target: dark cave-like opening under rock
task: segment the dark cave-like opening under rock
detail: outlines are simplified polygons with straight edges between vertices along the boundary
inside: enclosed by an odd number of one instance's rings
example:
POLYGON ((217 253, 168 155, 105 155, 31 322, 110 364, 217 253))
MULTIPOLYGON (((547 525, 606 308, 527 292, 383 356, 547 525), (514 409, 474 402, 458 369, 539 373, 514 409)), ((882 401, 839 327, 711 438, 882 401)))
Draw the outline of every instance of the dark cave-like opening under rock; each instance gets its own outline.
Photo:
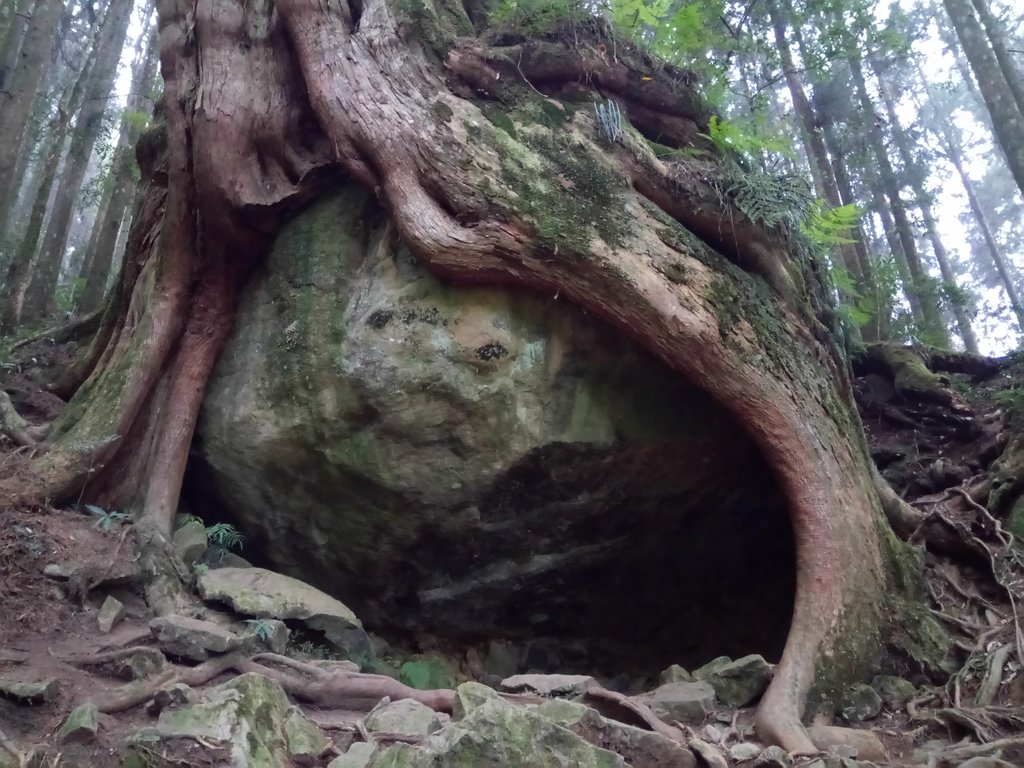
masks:
POLYGON ((436 644, 448 652, 502 638, 521 651, 520 670, 650 675, 671 663, 696 666, 716 656, 758 653, 777 661, 790 624, 796 563, 785 501, 763 459, 742 429, 722 408, 617 334, 554 297, 445 285, 420 269, 366 193, 352 189, 320 202, 287 225, 243 299, 234 333, 209 385, 190 465, 186 496, 203 518, 231 520, 247 535, 246 555, 333 593, 353 608, 372 631, 407 644, 436 644))

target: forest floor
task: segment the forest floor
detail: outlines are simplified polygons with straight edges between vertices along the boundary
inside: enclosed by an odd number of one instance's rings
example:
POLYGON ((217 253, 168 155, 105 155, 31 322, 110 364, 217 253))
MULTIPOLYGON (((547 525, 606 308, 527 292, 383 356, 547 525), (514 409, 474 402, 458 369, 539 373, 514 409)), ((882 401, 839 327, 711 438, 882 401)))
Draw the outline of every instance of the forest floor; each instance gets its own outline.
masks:
MULTIPOLYGON (((1015 522, 993 518, 974 496, 992 480, 994 462, 1008 442, 1007 415, 1019 387, 1024 393, 1024 362, 1016 362, 980 381, 957 374, 950 376, 959 406, 903 401, 884 377, 861 371, 854 384, 873 456, 899 495, 929 515, 928 524, 946 528, 952 543, 947 551, 926 553, 926 570, 931 612, 955 638, 948 680, 906 676, 917 688, 912 700, 886 704, 871 718, 861 723, 833 722, 872 730, 886 745, 890 758, 875 765, 936 767, 960 765, 977 756, 997 756, 1006 762, 973 763, 971 767, 1024 765, 1024 674, 1021 663, 1019 606, 1012 597, 1024 591, 1022 550, 1005 546, 1015 522)), ((136 588, 132 528, 121 519, 100 517, 74 505, 70 508, 0 509, 0 682, 54 680, 59 683, 33 702, 0 692, 0 766, 6 766, 4 751, 24 753, 37 744, 33 765, 119 765, 125 738, 154 720, 142 706, 100 718, 99 737, 87 745, 60 743, 59 733, 66 716, 77 704, 124 685, 115 666, 89 672, 66 659, 154 642, 147 625, 152 615, 136 588), (106 635, 97 628, 99 605, 110 594, 125 604, 126 617, 106 635)), ((719 708, 692 732, 727 749, 738 741, 754 741, 751 709, 727 710, 719 708)), ((307 710, 312 721, 329 726, 335 755, 360 737, 360 713, 307 710)), ((53 403, 18 379, 14 395, 30 418, 45 419, 53 403)), ((199 744, 182 744, 171 765, 215 765, 199 744)), ((0 445, 0 465, 21 459, 0 445)), ((333 754, 327 752, 317 764, 324 766, 333 754)))

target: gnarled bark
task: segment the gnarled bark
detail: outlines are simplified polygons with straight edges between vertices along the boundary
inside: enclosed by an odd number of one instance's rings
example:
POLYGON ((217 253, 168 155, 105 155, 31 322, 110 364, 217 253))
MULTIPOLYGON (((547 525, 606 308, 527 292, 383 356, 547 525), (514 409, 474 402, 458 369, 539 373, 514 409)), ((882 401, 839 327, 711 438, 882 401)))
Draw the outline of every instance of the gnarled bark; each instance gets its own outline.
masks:
POLYGON ((842 360, 814 262, 798 256, 784 236, 748 219, 730 199, 720 159, 684 153, 671 164, 658 160, 642 133, 682 148, 697 143, 709 120, 688 74, 652 60, 594 23, 533 40, 504 36, 496 46, 477 36, 463 6, 413 0, 326 4, 315 0, 162 2, 159 6, 165 99, 162 119, 139 146, 147 194, 133 228, 121 277, 80 377, 88 377, 50 433, 48 451, 34 462, 41 486, 57 500, 81 493, 121 508, 134 507, 157 532, 170 527, 203 387, 231 324, 234 305, 245 278, 286 216, 331 185, 359 182, 376 192, 408 248, 434 273, 457 282, 513 285, 558 294, 615 326, 716 399, 743 424, 770 464, 789 503, 798 561, 793 624, 781 663, 757 714, 762 736, 795 751, 815 751, 800 719, 812 689, 824 693, 866 670, 885 641, 894 542, 883 518, 842 360), (593 103, 604 96, 618 101, 632 126, 610 143, 595 130, 593 103))

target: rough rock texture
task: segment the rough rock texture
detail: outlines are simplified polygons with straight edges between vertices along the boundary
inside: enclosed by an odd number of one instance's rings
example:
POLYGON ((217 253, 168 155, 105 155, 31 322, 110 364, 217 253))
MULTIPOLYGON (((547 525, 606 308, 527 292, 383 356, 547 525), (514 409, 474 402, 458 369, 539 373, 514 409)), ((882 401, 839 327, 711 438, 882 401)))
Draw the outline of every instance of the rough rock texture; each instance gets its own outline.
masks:
POLYGON ((262 568, 222 568, 208 571, 197 576, 197 589, 205 600, 227 604, 237 613, 249 616, 282 620, 297 619, 311 629, 322 632, 327 641, 339 652, 349 656, 364 657, 369 649, 369 639, 356 615, 343 603, 299 580, 263 569, 262 568))
POLYGON ((672 683, 661 686, 651 693, 642 698, 656 716, 670 723, 676 720, 689 723, 700 723, 715 704, 715 691, 709 683, 699 681, 687 683, 672 683))
POLYGON ((185 738, 221 744, 229 748, 231 761, 227 765, 251 768, 284 768, 295 764, 293 758, 305 758, 314 750, 321 751, 326 745, 326 737, 291 704, 278 684, 260 675, 246 673, 206 692, 202 701, 161 712, 156 727, 156 734, 160 739, 185 738))
POLYGON ((77 707, 68 715, 59 732, 58 737, 61 744, 74 743, 87 743, 95 740, 99 725, 99 713, 95 704, 91 702, 85 702, 77 707))
POLYGON ((691 752, 669 738, 645 729, 632 726, 602 717, 597 711, 578 703, 562 700, 555 700, 536 706, 534 711, 572 731, 589 742, 621 755, 632 768, 695 768, 696 760, 691 752))
POLYGON ((372 762, 373 768, 441 768, 445 766, 501 766, 505 768, 554 768, 558 766, 577 766, 581 768, 626 768, 627 764, 621 757, 613 752, 593 746, 569 730, 540 715, 504 702, 497 698, 489 698, 471 711, 460 721, 449 725, 416 747, 399 743, 381 752, 372 762))
POLYGON ((415 735, 428 735, 438 730, 441 725, 436 713, 425 705, 411 699, 404 699, 393 702, 385 698, 364 718, 367 731, 381 733, 393 733, 415 735))
POLYGON ((513 693, 533 693, 538 695, 551 697, 558 696, 570 697, 582 695, 589 686, 595 684, 594 678, 588 676, 551 674, 547 675, 531 674, 514 676, 501 681, 501 690, 513 693))
POLYGON ((162 650, 170 655, 194 661, 203 661, 209 658, 211 654, 220 654, 241 647, 241 639, 232 632, 213 623, 178 615, 170 615, 153 619, 149 625, 150 630, 162 650))
POLYGON ((605 647, 616 659, 636 657, 635 638, 644 637, 652 674, 670 663, 700 664, 719 651, 737 655, 757 651, 776 659, 784 641, 793 598, 792 541, 780 493, 752 443, 720 407, 617 335, 554 296, 446 285, 424 272, 403 248, 365 193, 354 189, 320 202, 288 223, 242 301, 233 334, 207 389, 190 476, 193 503, 218 506, 199 510, 206 519, 232 519, 247 536, 247 548, 283 572, 311 581, 350 605, 374 631, 390 629, 467 638, 588 638, 580 658, 558 658, 562 671, 594 670, 593 657, 605 647))
POLYGON ((123 619, 126 614, 126 609, 123 603, 109 594, 105 599, 100 608, 97 618, 97 622, 100 632, 106 634, 123 619))
POLYGON ((205 528, 201 522, 193 520, 186 523, 174 532, 172 540, 173 547, 176 553, 186 565, 190 566, 201 558, 208 547, 208 540, 205 528))
POLYGON ((746 706, 755 700, 764 692, 772 678, 772 667, 759 655, 753 654, 733 661, 727 657, 716 658, 693 672, 693 678, 710 684, 719 700, 728 706, 737 707, 746 706))

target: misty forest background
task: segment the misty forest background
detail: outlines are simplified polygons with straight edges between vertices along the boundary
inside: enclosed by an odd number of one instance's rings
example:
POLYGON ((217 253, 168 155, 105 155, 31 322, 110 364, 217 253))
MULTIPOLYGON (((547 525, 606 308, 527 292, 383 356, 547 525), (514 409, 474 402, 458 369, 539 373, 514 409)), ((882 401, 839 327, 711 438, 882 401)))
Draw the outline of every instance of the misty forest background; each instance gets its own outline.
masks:
MULTIPOLYGON (((853 0, 767 0, 682 2, 678 0, 503 0, 492 9, 497 20, 522 33, 540 32, 598 12, 622 36, 640 43, 665 60, 692 72, 717 115, 706 137, 753 169, 766 171, 764 190, 745 190, 747 206, 811 236, 832 279, 847 333, 853 339, 911 342, 998 355, 1022 345, 1024 227, 1024 13, 1003 0, 853 0)), ((161 93, 154 0, 0 0, 0 334, 15 338, 97 311, 118 271, 136 204, 138 171, 133 148, 161 93)))

